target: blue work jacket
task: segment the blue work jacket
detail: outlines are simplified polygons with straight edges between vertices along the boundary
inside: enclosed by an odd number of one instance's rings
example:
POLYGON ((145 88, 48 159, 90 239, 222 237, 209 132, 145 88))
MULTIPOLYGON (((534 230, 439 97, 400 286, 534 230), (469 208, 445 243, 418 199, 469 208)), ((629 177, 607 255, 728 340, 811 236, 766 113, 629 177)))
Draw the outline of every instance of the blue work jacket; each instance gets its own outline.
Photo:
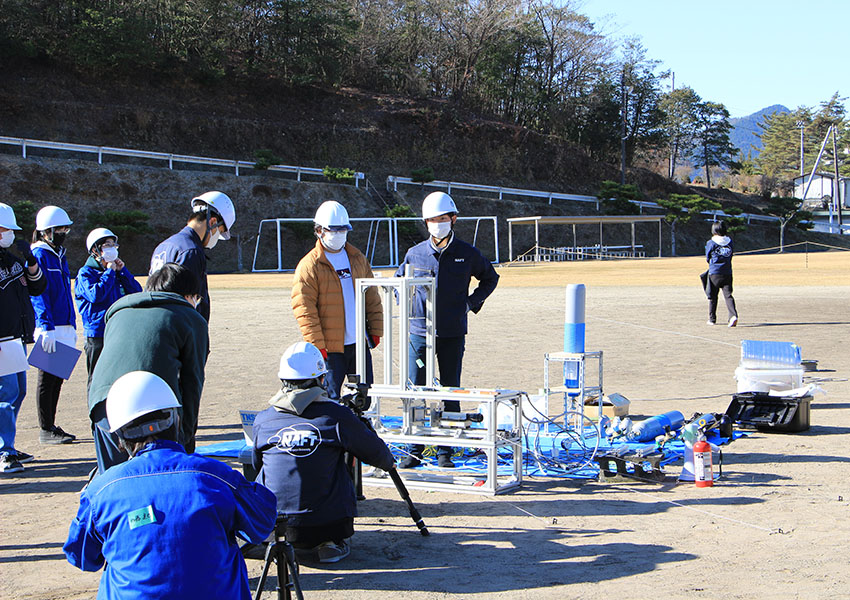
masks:
POLYGON ((65 248, 60 246, 58 252, 44 242, 38 242, 32 245, 32 251, 47 282, 45 291, 40 295, 31 297, 32 306, 35 312, 36 327, 45 330, 54 330, 57 326, 70 325, 76 328, 76 319, 70 284, 70 273, 67 261, 65 257, 66 252, 65 248))
POLYGON ((732 259, 734 252, 733 241, 727 236, 713 236, 706 244, 706 259, 709 264, 709 274, 732 274, 732 259))
POLYGON ((74 287, 75 298, 82 321, 86 337, 103 337, 105 325, 104 319, 106 312, 115 301, 126 295, 143 291, 141 286, 126 267, 117 272, 113 269, 103 268, 95 258, 89 257, 86 263, 78 272, 74 287))
MULTIPOLYGON (((409 249, 395 276, 404 276, 406 264, 413 265, 413 277, 435 277, 435 330, 437 336, 446 337, 464 336, 467 332, 467 314, 469 310, 478 313, 486 299, 496 288, 499 278, 492 265, 477 248, 453 236, 449 244, 442 252, 437 252, 428 239, 409 249), (469 295, 469 287, 473 277, 479 282, 473 293, 469 295)), ((426 293, 418 286, 414 294, 410 328, 412 334, 424 336, 426 332, 424 324, 426 293)))
POLYGON ((81 493, 79 509, 63 549, 69 563, 85 571, 97 571, 106 563, 98 592, 98 599, 250 599, 246 566, 236 541, 237 535, 253 543, 262 543, 273 529, 276 518, 274 494, 261 485, 249 482, 239 473, 219 461, 193 454, 188 454, 175 442, 159 440, 148 445, 127 462, 114 466, 95 478, 81 493))

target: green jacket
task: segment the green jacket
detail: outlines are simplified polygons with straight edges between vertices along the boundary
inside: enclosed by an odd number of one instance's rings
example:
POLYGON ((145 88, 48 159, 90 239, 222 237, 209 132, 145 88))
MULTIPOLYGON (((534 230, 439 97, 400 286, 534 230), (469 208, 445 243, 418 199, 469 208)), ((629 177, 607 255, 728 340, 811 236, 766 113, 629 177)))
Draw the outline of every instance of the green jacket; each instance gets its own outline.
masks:
POLYGON ((182 405, 180 441, 190 454, 194 448, 194 437, 197 428, 199 405, 204 382, 204 372, 208 351, 208 323, 181 295, 167 292, 141 292, 128 295, 115 302, 108 310, 105 317, 104 347, 95 367, 88 395, 89 413, 99 403, 105 401, 111 386, 121 375, 138 370, 152 372, 167 382, 182 405))

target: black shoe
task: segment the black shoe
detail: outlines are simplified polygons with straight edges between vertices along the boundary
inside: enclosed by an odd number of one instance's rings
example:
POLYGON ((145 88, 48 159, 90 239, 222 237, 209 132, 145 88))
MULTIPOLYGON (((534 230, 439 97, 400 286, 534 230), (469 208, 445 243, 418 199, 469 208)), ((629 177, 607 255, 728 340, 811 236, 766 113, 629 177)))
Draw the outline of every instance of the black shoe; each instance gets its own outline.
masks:
POLYGON ((398 468, 405 469, 409 469, 417 467, 421 464, 420 458, 412 455, 408 455, 401 459, 398 464, 398 468))
POLYGON ((39 434, 39 442, 42 444, 65 444, 73 442, 76 438, 76 437, 63 431, 61 428, 55 426, 50 429, 42 429, 39 434))
POLYGON ((16 451, 17 461, 20 463, 28 463, 34 461, 34 456, 30 454, 20 451, 16 451))
POLYGON ((267 549, 267 544, 265 543, 258 544, 246 543, 239 549, 244 559, 264 560, 267 549))
POLYGON ((7 455, 0 458, 0 473, 7 474, 12 474, 24 471, 23 465, 18 461, 14 455, 7 455))
POLYGON ((437 463, 439 467, 444 468, 455 468, 455 464, 452 461, 450 455, 438 455, 437 463))

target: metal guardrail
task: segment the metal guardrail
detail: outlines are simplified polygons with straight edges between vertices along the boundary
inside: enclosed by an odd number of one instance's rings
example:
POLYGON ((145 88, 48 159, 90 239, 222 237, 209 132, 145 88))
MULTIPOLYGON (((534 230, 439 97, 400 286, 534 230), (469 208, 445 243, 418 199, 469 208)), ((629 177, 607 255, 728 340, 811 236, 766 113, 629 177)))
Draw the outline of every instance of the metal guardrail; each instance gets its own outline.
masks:
MULTIPOLYGON (((411 177, 387 176, 387 189, 397 192, 399 184, 431 187, 445 189, 450 194, 452 189, 496 193, 501 201, 504 194, 526 197, 548 199, 548 204, 552 204, 554 200, 564 200, 595 203, 598 211, 600 207, 600 199, 595 196, 580 195, 546 191, 534 190, 458 182, 435 180, 428 182, 416 182, 411 177)), ((778 217, 746 213, 742 213, 739 217, 746 218, 748 224, 752 221, 780 222, 778 217)), ((662 208, 657 203, 646 201, 630 201, 639 207, 640 214, 643 214, 643 208, 649 208, 658 209, 662 208)), ((700 214, 712 216, 714 221, 719 217, 734 217, 720 210, 714 211, 704 211, 700 214)))
MULTIPOLYGON (((256 166, 255 162, 186 155, 102 146, 87 145, 0 136, 0 144, 19 146, 22 150, 22 157, 27 158, 27 148, 34 148, 56 150, 92 154, 96 154, 98 164, 103 164, 103 156, 117 156, 167 161, 169 169, 174 169, 174 163, 196 164, 223 167, 234 169, 236 176, 240 176, 240 169, 252 169, 256 166)), ((297 181, 301 181, 301 175, 324 176, 323 169, 299 166, 277 165, 271 165, 264 170, 295 174, 297 181)), ((360 180, 365 180, 365 174, 361 172, 354 172, 355 187, 360 187, 360 180)))

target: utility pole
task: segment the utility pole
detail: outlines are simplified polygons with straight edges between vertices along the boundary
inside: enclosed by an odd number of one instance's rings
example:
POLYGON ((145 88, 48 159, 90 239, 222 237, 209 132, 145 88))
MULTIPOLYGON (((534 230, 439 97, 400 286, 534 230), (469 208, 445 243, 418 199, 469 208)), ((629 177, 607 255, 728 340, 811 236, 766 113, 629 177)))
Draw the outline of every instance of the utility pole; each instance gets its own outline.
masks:
POLYGON ((837 125, 833 125, 832 128, 833 165, 834 176, 833 193, 833 198, 836 203, 837 219, 839 230, 839 234, 842 234, 842 226, 843 222, 842 215, 842 207, 841 188, 839 176, 839 168, 838 163, 839 157, 837 151, 837 144, 836 137, 837 125))
POLYGON ((626 123, 627 101, 625 75, 625 69, 621 75, 621 185, 625 185, 626 179, 626 123))
POLYGON ((796 125, 800 130, 800 175, 803 176, 805 175, 804 154, 804 132, 805 122, 801 120, 796 121, 796 125))

